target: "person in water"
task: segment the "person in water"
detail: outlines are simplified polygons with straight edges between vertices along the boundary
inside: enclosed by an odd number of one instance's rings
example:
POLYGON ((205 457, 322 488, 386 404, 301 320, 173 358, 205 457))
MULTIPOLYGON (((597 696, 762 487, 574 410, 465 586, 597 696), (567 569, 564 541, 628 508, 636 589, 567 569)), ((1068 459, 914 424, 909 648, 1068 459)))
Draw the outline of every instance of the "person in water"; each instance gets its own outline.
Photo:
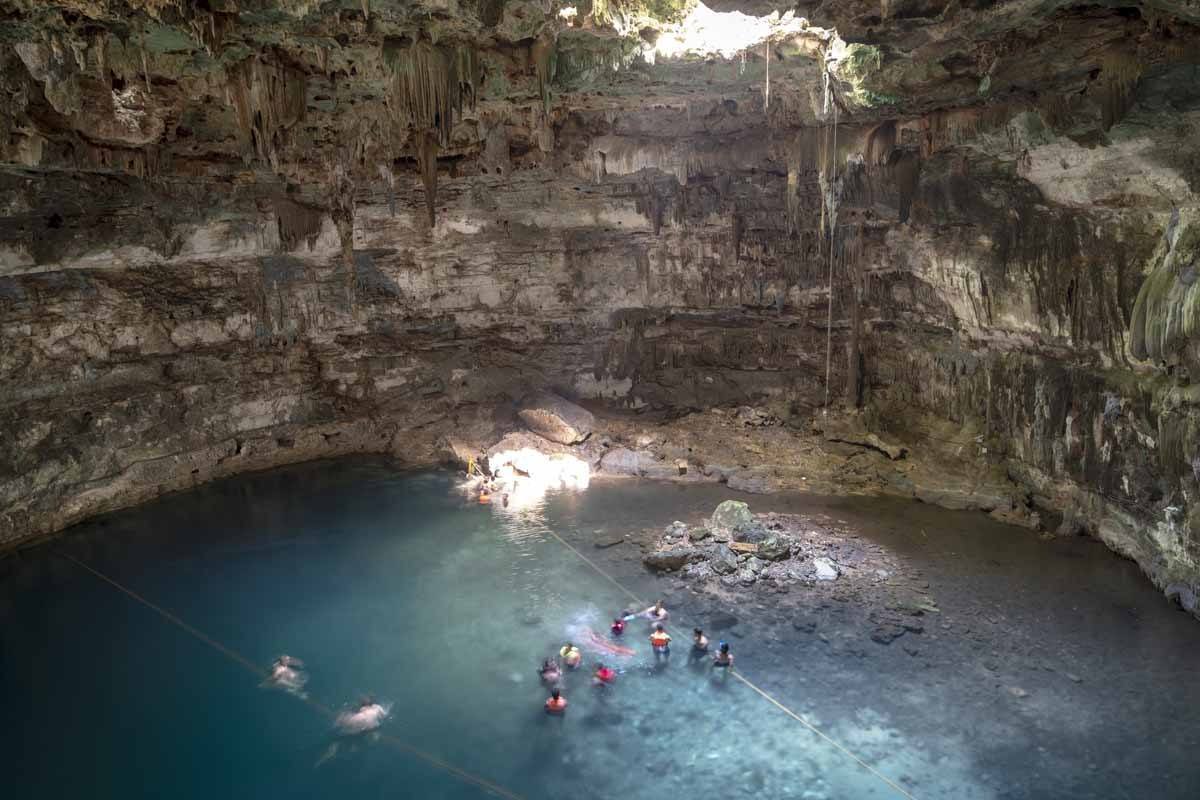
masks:
POLYGON ((560 649, 559 654, 562 658, 565 666, 570 669, 576 669, 580 666, 582 659, 582 654, 578 647, 569 642, 560 649))
POLYGON ((670 635, 666 632, 663 623, 657 623, 654 631, 650 637, 650 642, 655 655, 660 658, 669 655, 669 647, 671 639, 670 635))
POLYGON ((662 600, 660 599, 655 604, 644 611, 642 615, 646 617, 651 621, 652 625, 659 623, 665 623, 669 618, 669 614, 665 608, 662 600))
POLYGON ((594 674, 594 683, 598 686, 610 685, 615 681, 616 675, 616 671, 602 663, 599 663, 594 674))
POLYGON ((300 693, 307 681, 307 675, 302 671, 303 663, 298 659, 293 658, 285 654, 277 658, 272 665, 265 685, 274 686, 293 693, 300 693))
POLYGON ((694 628, 693 633, 693 641, 691 653, 692 659, 695 660, 702 658, 708 653, 710 644, 709 640, 700 628, 694 628))
POLYGON ((369 697, 363 697, 353 711, 345 711, 338 715, 335 722, 340 732, 347 735, 355 735, 369 732, 378 729, 389 714, 388 708, 369 697))
POLYGON ((551 691, 551 697, 546 700, 544 706, 546 712, 550 714, 561 714, 565 712, 567 705, 567 699, 561 695, 560 689, 556 688, 551 691))
POLYGON ((561 678, 562 674, 557 661, 552 658, 546 658, 543 662, 539 672, 540 677, 543 682, 547 684, 556 684, 561 678))
POLYGON ((625 631, 625 622, 623 618, 619 617, 614 619, 610 628, 611 633, 615 636, 620 636, 625 631))
POLYGON ((728 643, 722 641, 719 646, 719 650, 714 657, 713 664, 714 668, 718 668, 727 669, 733 666, 734 661, 734 657, 730 650, 728 643))

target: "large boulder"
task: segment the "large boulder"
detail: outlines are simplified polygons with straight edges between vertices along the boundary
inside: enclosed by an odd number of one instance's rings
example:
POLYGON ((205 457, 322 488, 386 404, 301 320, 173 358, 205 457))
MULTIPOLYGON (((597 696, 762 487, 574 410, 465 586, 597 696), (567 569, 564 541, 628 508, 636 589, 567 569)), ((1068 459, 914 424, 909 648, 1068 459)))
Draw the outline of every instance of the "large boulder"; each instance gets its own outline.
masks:
POLYGON ((754 517, 746 503, 741 501, 727 500, 718 505, 710 520, 710 527, 714 532, 724 534, 731 534, 741 528, 751 525, 754 521, 754 517))
POLYGON ((654 570, 666 572, 680 570, 688 564, 703 559, 703 553, 695 547, 681 546, 655 551, 643 557, 644 564, 654 570))
POLYGON ((549 393, 539 393, 526 403, 518 414, 523 423, 533 432, 551 441, 566 445, 576 444, 585 440, 592 432, 594 425, 594 417, 590 412, 559 396, 549 393))

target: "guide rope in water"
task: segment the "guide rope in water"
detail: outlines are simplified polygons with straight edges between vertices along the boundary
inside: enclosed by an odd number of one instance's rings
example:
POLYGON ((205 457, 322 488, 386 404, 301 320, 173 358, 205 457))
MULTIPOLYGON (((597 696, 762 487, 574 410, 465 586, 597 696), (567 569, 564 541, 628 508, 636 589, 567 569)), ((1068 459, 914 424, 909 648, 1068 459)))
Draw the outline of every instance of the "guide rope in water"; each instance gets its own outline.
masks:
MULTIPOLYGON (((156 604, 102 572, 68 554, 57 552, 55 554, 72 563, 159 615, 259 678, 266 678, 271 673, 231 648, 219 642, 162 607, 156 604)), ((465 782, 507 800, 527 800, 523 796, 487 779, 458 767, 430 753, 415 747, 392 735, 382 732, 375 732, 379 739, 465 782)), ((335 710, 305 695, 296 697, 328 718, 336 717, 335 710)))
MULTIPOLYGON (((760 687, 736 669, 730 669, 732 676, 788 716, 808 729, 907 800, 917 800, 911 793, 873 767, 860 757, 822 731, 798 713, 794 711, 760 687)), ((639 606, 647 602, 551 529, 547 525, 544 531, 624 593, 639 606)))

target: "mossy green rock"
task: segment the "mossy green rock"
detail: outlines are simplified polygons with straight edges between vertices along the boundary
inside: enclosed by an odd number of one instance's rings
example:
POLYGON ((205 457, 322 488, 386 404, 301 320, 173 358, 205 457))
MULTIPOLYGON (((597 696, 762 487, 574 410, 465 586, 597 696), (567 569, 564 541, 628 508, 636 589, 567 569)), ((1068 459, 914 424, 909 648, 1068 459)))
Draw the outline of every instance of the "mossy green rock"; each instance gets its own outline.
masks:
POLYGON ((754 518, 747 504, 741 501, 724 501, 715 510, 710 521, 710 526, 714 531, 729 533, 753 523, 754 518))

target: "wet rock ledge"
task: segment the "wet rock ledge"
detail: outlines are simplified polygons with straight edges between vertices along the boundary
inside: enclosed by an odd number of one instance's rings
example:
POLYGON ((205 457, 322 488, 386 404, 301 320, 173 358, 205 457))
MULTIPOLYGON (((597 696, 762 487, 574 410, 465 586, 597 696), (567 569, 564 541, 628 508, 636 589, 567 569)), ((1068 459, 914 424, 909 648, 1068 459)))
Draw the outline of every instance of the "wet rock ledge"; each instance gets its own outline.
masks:
MULTIPOLYGON (((725 501, 718 506, 709 519, 693 524, 675 521, 665 529, 644 555, 642 563, 655 572, 677 576, 692 590, 736 608, 755 595, 792 595, 797 611, 825 601, 848 603, 859 609, 869 625, 869 639, 884 646, 908 634, 921 634, 925 628, 924 616, 939 611, 925 580, 878 545, 863 540, 834 521, 796 514, 754 514, 744 501, 725 501)), ((812 633, 816 626, 801 615, 793 622, 797 630, 812 633)), ((788 597, 774 597, 771 604, 781 608, 789 605, 788 597)))

